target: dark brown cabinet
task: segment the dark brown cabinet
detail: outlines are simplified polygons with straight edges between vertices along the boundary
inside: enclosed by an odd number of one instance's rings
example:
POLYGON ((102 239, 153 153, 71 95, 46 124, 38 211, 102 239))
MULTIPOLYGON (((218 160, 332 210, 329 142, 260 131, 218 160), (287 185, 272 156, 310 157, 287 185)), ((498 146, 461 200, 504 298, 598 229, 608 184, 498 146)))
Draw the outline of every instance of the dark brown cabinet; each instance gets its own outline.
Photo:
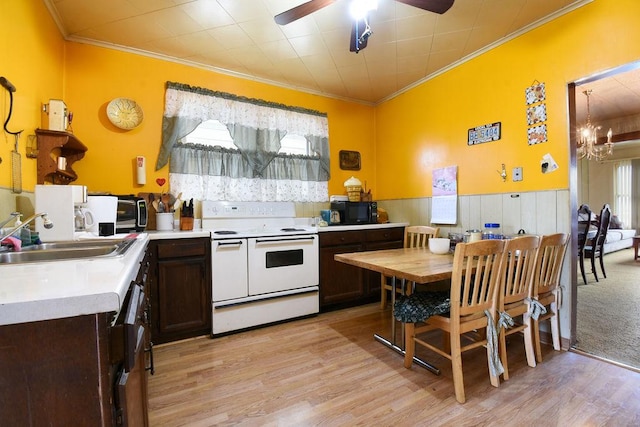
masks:
POLYGON ((0 424, 10 426, 147 426, 147 360, 145 348, 138 346, 131 347, 126 337, 126 327, 123 321, 128 311, 140 344, 144 345, 148 334, 144 314, 148 304, 144 295, 144 281, 135 280, 125 300, 132 301, 133 288, 137 290, 139 296, 134 303, 134 313, 129 312, 126 301, 116 320, 113 312, 92 314, 65 318, 0 326, 0 424), (122 410, 124 402, 120 395, 127 396, 128 413, 122 410), (130 354, 132 363, 128 366, 126 360, 130 354))
POLYGON ((347 231, 331 231, 319 233, 320 255, 319 267, 320 271, 320 311, 326 311, 373 302, 380 299, 380 274, 335 261, 333 255, 343 253, 399 248, 403 247, 404 227, 394 227, 392 228, 374 229, 347 231))
POLYGON ((187 239, 152 240, 149 245, 152 262, 150 279, 151 297, 151 332, 152 340, 155 344, 164 343, 211 333, 211 246, 209 238, 186 238, 187 239))

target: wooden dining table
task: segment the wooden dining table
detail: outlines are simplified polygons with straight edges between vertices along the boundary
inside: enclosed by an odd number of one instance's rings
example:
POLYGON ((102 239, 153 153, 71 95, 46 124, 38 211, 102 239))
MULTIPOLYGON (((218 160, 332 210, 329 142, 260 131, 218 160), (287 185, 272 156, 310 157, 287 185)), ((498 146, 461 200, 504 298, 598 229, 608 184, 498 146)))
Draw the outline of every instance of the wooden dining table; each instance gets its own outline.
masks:
MULTIPOLYGON (((427 284, 437 282, 451 278, 453 267, 453 253, 435 254, 425 248, 402 248, 394 249, 336 254, 334 260, 358 267, 378 272, 392 279, 392 304, 395 300, 397 286, 397 280, 400 279, 403 292, 407 281, 414 282, 418 284, 427 284)), ((392 319, 391 336, 390 340, 379 334, 373 334, 376 340, 397 352, 404 355, 404 335, 400 343, 396 343, 396 322, 391 309, 391 315, 392 319)), ((438 368, 414 356, 414 362, 436 374, 441 373, 438 368)))

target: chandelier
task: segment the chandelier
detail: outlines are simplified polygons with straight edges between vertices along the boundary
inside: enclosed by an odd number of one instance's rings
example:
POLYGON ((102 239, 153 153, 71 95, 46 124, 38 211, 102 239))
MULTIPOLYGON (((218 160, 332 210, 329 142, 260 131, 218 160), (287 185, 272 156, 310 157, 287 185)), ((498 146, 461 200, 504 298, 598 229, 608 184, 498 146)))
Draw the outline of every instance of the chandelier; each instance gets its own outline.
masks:
POLYGON ((613 153, 612 133, 612 129, 610 128, 607 134, 607 142, 601 145, 597 145, 598 142, 597 131, 601 129, 601 126, 595 126, 591 123, 590 110, 590 96, 593 90, 586 90, 582 92, 587 96, 587 121, 585 125, 578 129, 579 137, 577 144, 577 155, 578 159, 586 158, 589 160, 602 161, 613 153))

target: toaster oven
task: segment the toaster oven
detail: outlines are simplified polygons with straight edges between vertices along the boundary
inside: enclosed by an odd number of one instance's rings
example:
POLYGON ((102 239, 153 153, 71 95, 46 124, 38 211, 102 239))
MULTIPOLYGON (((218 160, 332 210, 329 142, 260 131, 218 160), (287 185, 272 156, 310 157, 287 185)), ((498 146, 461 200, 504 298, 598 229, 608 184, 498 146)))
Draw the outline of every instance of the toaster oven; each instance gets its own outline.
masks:
POLYGON ((130 195, 121 195, 116 197, 118 197, 116 218, 116 233, 142 232, 147 225, 148 213, 147 203, 143 198, 130 195))

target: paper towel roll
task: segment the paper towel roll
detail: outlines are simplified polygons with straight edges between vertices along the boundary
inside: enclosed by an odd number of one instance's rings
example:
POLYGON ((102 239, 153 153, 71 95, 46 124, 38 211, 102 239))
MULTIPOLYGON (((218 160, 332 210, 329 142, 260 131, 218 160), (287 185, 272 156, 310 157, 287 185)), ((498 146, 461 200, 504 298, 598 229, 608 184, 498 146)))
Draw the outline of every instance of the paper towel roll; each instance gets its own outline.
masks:
POLYGON ((145 157, 141 156, 137 156, 136 159, 136 170, 137 184, 142 185, 146 184, 146 162, 145 157))

